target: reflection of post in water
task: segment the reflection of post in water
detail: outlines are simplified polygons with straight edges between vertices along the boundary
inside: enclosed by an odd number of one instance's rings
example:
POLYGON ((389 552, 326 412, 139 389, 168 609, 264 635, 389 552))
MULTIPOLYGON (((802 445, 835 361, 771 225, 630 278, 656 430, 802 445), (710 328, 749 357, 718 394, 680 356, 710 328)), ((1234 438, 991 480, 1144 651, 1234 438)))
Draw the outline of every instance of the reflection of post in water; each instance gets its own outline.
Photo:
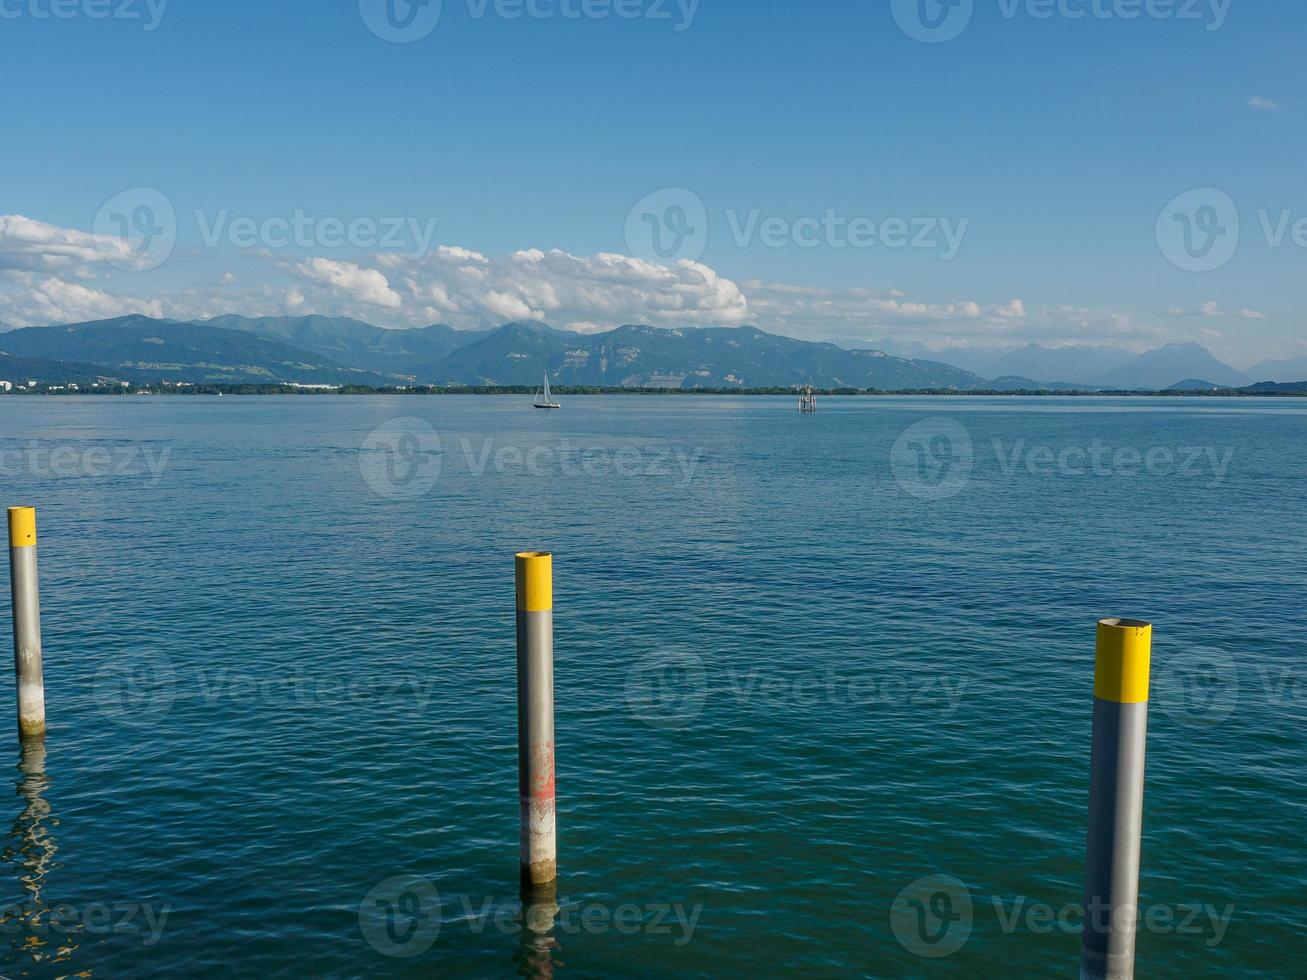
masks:
MULTIPOLYGON (((20 777, 16 785, 16 793, 25 800, 25 805, 14 821, 0 859, 12 868, 25 894, 23 899, 6 906, 0 916, 0 925, 8 936, 11 949, 10 963, 29 958, 51 962, 64 962, 77 946, 65 932, 52 937, 49 925, 50 907, 45 897, 47 878, 56 865, 57 843, 50 830, 58 824, 46 796, 51 782, 46 772, 46 747, 42 738, 29 738, 22 741, 18 768, 20 777), (45 948, 53 941, 57 944, 53 951, 45 948)), ((68 932, 75 932, 77 927, 70 923, 63 927, 68 932)))
POLYGON ((557 882, 541 886, 524 887, 522 891, 521 928, 519 936, 519 948, 515 956, 519 976, 531 978, 552 978, 556 967, 565 966, 561 961, 555 962, 554 955, 561 947, 553 934, 560 909, 557 903, 557 882))

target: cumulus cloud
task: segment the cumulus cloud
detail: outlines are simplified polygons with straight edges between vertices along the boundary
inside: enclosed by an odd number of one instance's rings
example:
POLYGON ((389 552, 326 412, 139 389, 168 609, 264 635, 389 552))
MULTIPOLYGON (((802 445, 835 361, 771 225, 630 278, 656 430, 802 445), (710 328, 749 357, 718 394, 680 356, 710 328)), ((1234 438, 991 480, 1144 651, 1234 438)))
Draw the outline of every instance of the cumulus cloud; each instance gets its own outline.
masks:
MULTIPOLYGON (((1178 340, 1206 338, 1196 323, 1159 325, 1116 310, 1065 305, 1037 307, 1020 298, 1003 300, 921 297, 897 288, 826 288, 781 282, 733 281, 702 262, 659 263, 612 253, 577 255, 557 249, 526 249, 495 257, 457 245, 442 245, 422 257, 392 253, 350 258, 296 257, 262 249, 242 254, 240 273, 214 271, 208 285, 163 288, 162 277, 130 276, 133 292, 153 289, 153 295, 120 295, 104 284, 113 277, 97 270, 110 258, 118 269, 130 259, 120 241, 9 214, 0 218, 0 320, 11 326, 67 322, 136 313, 186 319, 236 312, 252 315, 342 314, 392 327, 442 322, 463 328, 495 326, 507 320, 533 319, 592 334, 629 322, 663 326, 752 325, 803 339, 866 343, 890 336, 936 348, 953 345, 996 346, 1026 343, 1112 344, 1140 349, 1178 340)), ((1211 300, 1192 309, 1171 308, 1172 318, 1265 320, 1267 315, 1248 308, 1227 311, 1211 300)))
POLYGON ((1218 301, 1210 300, 1193 309, 1172 306, 1168 310, 1168 315, 1175 317, 1232 318, 1252 320, 1265 320, 1269 318, 1264 313, 1247 308, 1243 308, 1237 311, 1229 311, 1222 309, 1218 301))
POLYGON ((420 260, 392 254, 377 258, 398 290, 406 296, 404 315, 411 323, 448 322, 456 326, 482 326, 514 319, 546 320, 555 323, 582 323, 599 330, 630 322, 739 325, 750 317, 749 303, 739 286, 702 263, 683 261, 667 266, 613 253, 579 257, 561 250, 527 249, 497 259, 463 248, 443 246, 420 260))
POLYGON ((166 316, 166 305, 160 300, 119 296, 54 276, 21 275, 5 277, 22 285, 18 290, 0 290, 0 320, 15 326, 53 324, 104 319, 135 313, 156 317, 166 316))
POLYGON ((1027 314, 1024 302, 1019 298, 993 306, 971 300, 937 303, 911 299, 900 290, 875 291, 862 288, 838 290, 751 281, 745 284, 756 323, 784 327, 788 333, 813 338, 836 333, 870 340, 883 335, 884 331, 908 329, 923 336, 968 334, 976 336, 1001 336, 1017 331, 1027 314))
POLYGON ((38 272, 74 272, 81 275, 89 274, 90 267, 100 263, 112 262, 120 268, 143 263, 147 260, 132 255, 128 243, 119 237, 94 234, 55 226, 20 215, 0 215, 0 270, 22 270, 38 272))
POLYGON ((311 282, 326 286, 350 298, 365 304, 393 310, 399 309, 403 303, 401 297, 392 289, 385 275, 378 270, 365 268, 353 262, 333 260, 319 257, 296 263, 291 267, 294 273, 311 282))

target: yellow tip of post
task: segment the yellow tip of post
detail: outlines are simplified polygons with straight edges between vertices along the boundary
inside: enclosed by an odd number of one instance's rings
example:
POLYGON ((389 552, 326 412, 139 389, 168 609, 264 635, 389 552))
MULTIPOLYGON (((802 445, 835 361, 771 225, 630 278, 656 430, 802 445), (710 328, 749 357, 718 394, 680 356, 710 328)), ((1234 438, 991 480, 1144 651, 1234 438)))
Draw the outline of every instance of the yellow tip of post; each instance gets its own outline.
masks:
POLYGON ((547 552, 523 552, 516 555, 516 602, 518 611, 531 612, 548 611, 553 609, 552 592, 552 554, 547 552))
POLYGON ((36 510, 32 507, 9 507, 8 512, 8 519, 10 547, 19 547, 34 546, 37 540, 36 531, 36 510))
POLYGON ((1149 686, 1152 628, 1151 624, 1136 620, 1110 618, 1099 621, 1097 629, 1095 696, 1102 700, 1125 704, 1143 703, 1149 700, 1149 686))

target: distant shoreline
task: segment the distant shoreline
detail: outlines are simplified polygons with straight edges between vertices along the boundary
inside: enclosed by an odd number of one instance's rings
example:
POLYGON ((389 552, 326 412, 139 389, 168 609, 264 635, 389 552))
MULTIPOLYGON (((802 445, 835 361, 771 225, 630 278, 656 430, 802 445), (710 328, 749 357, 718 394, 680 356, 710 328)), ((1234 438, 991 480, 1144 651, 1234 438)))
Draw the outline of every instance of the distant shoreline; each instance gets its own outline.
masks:
MULTIPOLYGON (((466 395, 497 396, 533 396, 537 389, 533 386, 465 386, 453 387, 419 386, 408 388, 376 388, 361 386, 323 387, 301 387, 277 385, 158 385, 116 390, 102 388, 68 391, 65 386, 42 386, 1 391, 0 396, 31 397, 133 397, 149 395, 170 396, 455 396, 466 395)), ((990 390, 921 389, 895 391, 870 389, 815 389, 814 394, 822 398, 876 397, 1063 397, 1098 398, 1150 397, 1189 398, 1307 398, 1307 388, 1282 390, 1253 390, 1241 388, 1181 391, 1051 390, 1046 389, 990 390)), ((629 388, 555 386, 552 394, 569 397, 605 395, 797 397, 797 390, 772 388, 726 389, 629 388)))

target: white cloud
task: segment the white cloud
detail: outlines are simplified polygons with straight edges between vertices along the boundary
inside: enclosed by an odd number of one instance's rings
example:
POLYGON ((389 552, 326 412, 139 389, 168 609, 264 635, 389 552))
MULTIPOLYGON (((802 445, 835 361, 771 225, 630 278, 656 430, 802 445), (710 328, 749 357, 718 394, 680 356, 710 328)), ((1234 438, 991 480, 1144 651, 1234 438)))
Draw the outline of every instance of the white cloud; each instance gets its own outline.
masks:
POLYGON ((1253 95, 1246 100, 1246 105, 1258 111, 1265 112, 1274 112, 1279 110, 1279 105, 1274 101, 1257 95, 1253 95))
POLYGON ((73 229, 62 228, 19 215, 0 215, 0 270, 22 270, 38 272, 69 272, 85 276, 93 265, 112 261, 120 268, 138 262, 144 264, 148 259, 133 256, 127 243, 120 238, 93 234, 73 229))
POLYGON ((748 301, 738 285, 703 264, 683 261, 670 267, 611 253, 580 257, 560 250, 525 249, 495 260, 465 249, 443 247, 423 259, 388 256, 384 264, 396 287, 412 301, 405 304, 405 318, 414 324, 443 320, 457 326, 486 326, 512 319, 535 319, 553 322, 581 322, 609 328, 630 322, 731 325, 745 323, 750 313, 748 301))
POLYGON ((367 269, 353 262, 333 260, 319 257, 296 263, 292 268, 295 273, 312 282, 327 286, 347 297, 363 303, 393 310, 399 309, 403 303, 401 297, 391 288, 386 276, 376 269, 367 269))
MULTIPOLYGON (((803 339, 869 342, 888 336, 935 347, 946 345, 992 346, 1019 343, 1111 344, 1139 349, 1178 340, 1205 339, 1196 324, 1160 326, 1121 311, 1065 305, 1034 308, 1019 298, 996 302, 964 297, 938 298, 915 296, 897 288, 828 288, 789 283, 731 280, 704 263, 684 261, 666 265, 612 253, 579 256, 560 250, 527 249, 494 257, 462 246, 443 245, 421 258, 389 253, 345 260, 319 256, 301 259, 265 251, 245 253, 250 265, 235 272, 214 272, 207 285, 163 289, 161 276, 131 276, 133 293, 152 285, 153 295, 115 294, 104 284, 114 278, 102 265, 109 258, 124 260, 122 242, 16 215, 0 216, 0 321, 16 326, 94 319, 132 313, 190 319, 235 312, 251 315, 322 314, 351 316, 392 327, 443 322, 459 327, 491 327, 511 319, 535 319, 593 334, 628 322, 673 326, 750 324, 803 339)), ((1172 307, 1170 317, 1262 321, 1268 316, 1248 307, 1228 312, 1213 300, 1191 309, 1172 307)), ((1246 354, 1248 336, 1213 334, 1246 354)))
POLYGON ((9 278, 23 283, 23 288, 16 291, 0 290, 0 320, 15 326, 56 324, 104 319, 135 313, 156 317, 166 316, 164 302, 157 299, 142 299, 112 294, 54 276, 43 277, 30 275, 9 278))
POLYGON ((1175 317, 1230 318, 1237 318, 1251 320, 1264 320, 1268 319, 1266 314, 1248 308, 1244 308, 1233 312, 1222 309, 1217 301, 1211 299, 1201 304, 1195 309, 1189 309, 1173 306, 1167 310, 1168 315, 1175 317))
POLYGON ((1020 329, 1027 312, 1023 300, 1014 299, 1002 304, 987 306, 971 299, 940 304, 908 299, 900 289, 878 292, 865 289, 835 290, 752 281, 746 287, 754 322, 765 327, 780 327, 796 336, 812 338, 836 335, 874 339, 884 335, 884 331, 909 329, 922 334, 962 332, 980 337, 1010 334, 1020 329))

